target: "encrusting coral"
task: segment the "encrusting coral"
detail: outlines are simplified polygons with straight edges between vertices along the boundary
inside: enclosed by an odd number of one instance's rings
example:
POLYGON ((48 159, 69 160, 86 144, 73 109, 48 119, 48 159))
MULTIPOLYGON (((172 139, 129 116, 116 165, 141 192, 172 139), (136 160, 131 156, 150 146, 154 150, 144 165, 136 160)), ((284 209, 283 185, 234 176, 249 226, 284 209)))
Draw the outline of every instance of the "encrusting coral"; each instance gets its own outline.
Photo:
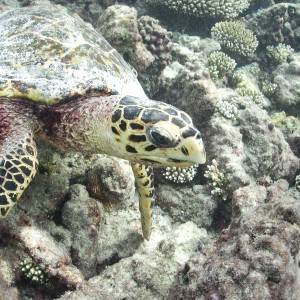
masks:
POLYGON ((250 96, 253 102, 262 108, 264 100, 264 96, 257 86, 250 81, 245 80, 245 81, 240 82, 237 86, 236 91, 239 95, 244 96, 250 96))
POLYGON ((233 104, 227 101, 220 100, 217 104, 216 103, 215 110, 216 112, 226 118, 231 120, 235 123, 237 122, 238 114, 238 108, 233 104))
POLYGON ((240 57, 248 57, 253 55, 258 45, 258 41, 252 31, 246 28, 242 22, 234 21, 222 21, 224 22, 219 22, 215 24, 211 31, 212 38, 219 42, 221 46, 222 50, 231 54, 236 55, 240 57))
POLYGON ((163 5, 169 9, 175 11, 179 13, 197 17, 201 17, 203 16, 216 19, 231 19, 236 17, 242 12, 250 5, 248 0, 211 0, 167 0, 163 1, 157 0, 146 0, 146 3, 153 5, 163 5))
POLYGON ((235 60, 231 58, 226 54, 220 51, 215 51, 210 54, 208 58, 208 67, 210 74, 211 78, 215 81, 221 78, 227 74, 228 72, 233 71, 236 66, 236 64, 235 60))

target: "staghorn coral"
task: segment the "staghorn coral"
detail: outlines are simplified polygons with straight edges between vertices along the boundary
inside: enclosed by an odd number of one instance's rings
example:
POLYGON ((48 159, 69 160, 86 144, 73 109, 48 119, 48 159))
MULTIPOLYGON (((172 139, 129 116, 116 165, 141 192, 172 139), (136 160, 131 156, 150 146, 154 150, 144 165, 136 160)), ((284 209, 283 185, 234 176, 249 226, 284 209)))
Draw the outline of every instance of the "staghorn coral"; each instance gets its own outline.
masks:
POLYGON ((234 18, 246 9, 249 5, 249 0, 222 0, 224 1, 218 0, 167 0, 163 1, 157 0, 146 0, 146 3, 156 6, 157 5, 163 5, 168 9, 182 14, 199 17, 207 17, 221 20, 234 18))
POLYGON ((276 64, 280 64, 287 61, 287 59, 290 55, 294 53, 294 49, 289 45, 283 44, 284 43, 280 43, 276 46, 267 46, 266 49, 266 54, 268 58, 269 58, 271 62, 276 64))
POLYGON ((258 45, 258 42, 255 36, 251 30, 247 29, 243 23, 236 21, 222 21, 224 22, 219 22, 215 24, 211 31, 211 35, 213 39, 214 39, 220 43, 223 50, 237 56, 246 57, 253 55, 258 45))
POLYGON ((231 58, 226 54, 220 51, 215 51, 210 54, 208 58, 208 67, 210 74, 211 78, 215 81, 225 76, 227 72, 233 71, 236 66, 236 64, 235 60, 231 58))

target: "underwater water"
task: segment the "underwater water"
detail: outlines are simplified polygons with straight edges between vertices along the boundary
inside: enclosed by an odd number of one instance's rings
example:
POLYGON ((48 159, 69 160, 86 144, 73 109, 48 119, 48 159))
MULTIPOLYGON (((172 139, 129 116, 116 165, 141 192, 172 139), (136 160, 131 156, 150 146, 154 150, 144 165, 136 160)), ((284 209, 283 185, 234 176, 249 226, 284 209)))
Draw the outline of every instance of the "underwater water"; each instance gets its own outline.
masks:
POLYGON ((188 299, 300 299, 300 8, 300 1, 214 0, 154 0, 28 1, 0 0, 0 216, 0 299, 136 299, 141 300, 188 299))

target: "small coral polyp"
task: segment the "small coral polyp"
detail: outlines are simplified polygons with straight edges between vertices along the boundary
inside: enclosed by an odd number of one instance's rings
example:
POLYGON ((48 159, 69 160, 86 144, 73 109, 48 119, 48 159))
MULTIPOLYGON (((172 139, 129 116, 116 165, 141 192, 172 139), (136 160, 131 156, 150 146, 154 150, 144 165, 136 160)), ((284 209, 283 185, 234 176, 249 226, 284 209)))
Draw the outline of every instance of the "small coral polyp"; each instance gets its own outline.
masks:
POLYGON ((192 181, 195 176, 197 172, 197 170, 196 166, 192 166, 188 168, 172 167, 166 167, 166 169, 163 175, 166 179, 175 183, 181 183, 181 184, 192 181))
POLYGON ((21 269, 26 278, 27 278, 33 282, 35 282, 41 284, 45 284, 47 280, 47 278, 46 278, 43 270, 31 260, 27 259, 28 260, 23 260, 21 263, 21 269))

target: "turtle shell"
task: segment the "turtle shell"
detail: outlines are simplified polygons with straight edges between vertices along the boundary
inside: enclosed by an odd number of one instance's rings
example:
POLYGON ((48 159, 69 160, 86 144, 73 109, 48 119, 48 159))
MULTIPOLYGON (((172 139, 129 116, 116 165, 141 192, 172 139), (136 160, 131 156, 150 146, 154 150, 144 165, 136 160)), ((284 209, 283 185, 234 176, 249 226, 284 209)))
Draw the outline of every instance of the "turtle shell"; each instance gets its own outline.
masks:
POLYGON ((86 23, 77 15, 70 16, 64 7, 53 5, 39 5, 11 10, 0 15, 0 96, 13 97, 24 97, 36 101, 48 104, 52 104, 71 99, 75 96, 97 91, 118 94, 130 95, 144 98, 146 97, 141 86, 137 80, 135 71, 126 63, 122 57, 91 25, 86 23))

